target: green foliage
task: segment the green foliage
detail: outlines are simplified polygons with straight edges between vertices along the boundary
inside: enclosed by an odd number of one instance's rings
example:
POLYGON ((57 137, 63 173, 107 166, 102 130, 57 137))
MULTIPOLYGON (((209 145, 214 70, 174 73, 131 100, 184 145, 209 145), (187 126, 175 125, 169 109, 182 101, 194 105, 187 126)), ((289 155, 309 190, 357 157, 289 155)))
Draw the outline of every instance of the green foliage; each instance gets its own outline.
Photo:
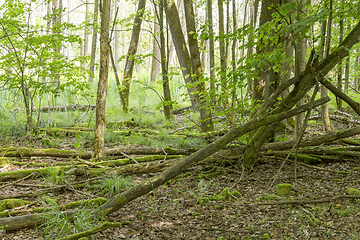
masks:
MULTIPOLYGON (((43 26, 39 24, 31 25, 26 19, 31 12, 29 3, 22 3, 10 0, 6 0, 0 7, 2 14, 0 25, 3 35, 0 39, 0 45, 3 47, 0 55, 0 82, 8 87, 13 97, 18 97, 20 92, 26 110, 27 118, 27 130, 31 130, 32 126, 32 109, 36 103, 35 99, 37 99, 39 104, 45 93, 51 93, 56 96, 65 91, 72 94, 78 93, 87 94, 88 85, 84 80, 86 72, 80 64, 88 60, 81 57, 77 57, 70 59, 60 53, 60 48, 65 47, 65 43, 71 43, 78 44, 82 41, 78 36, 62 34, 66 30, 71 30, 74 26, 68 23, 56 24, 52 25, 51 34, 43 35, 42 30, 43 26)), ((54 13, 57 17, 63 13, 61 9, 54 13)), ((45 16, 44 21, 47 20, 53 16, 45 16)))
MULTIPOLYGON (((46 239, 53 239, 70 235, 92 229, 96 227, 101 222, 98 218, 94 218, 94 216, 90 215, 91 211, 85 207, 79 208, 78 212, 75 215, 73 221, 69 221, 66 214, 60 214, 60 209, 55 205, 49 205, 51 206, 45 210, 44 215, 44 219, 43 224, 38 227, 35 232, 34 237, 38 230, 42 230, 43 236, 46 239)), ((95 239, 92 235, 90 239, 95 239)))
POLYGON ((47 177, 45 178, 46 182, 50 183, 52 185, 57 186, 55 185, 60 185, 65 183, 65 172, 63 171, 58 171, 58 169, 56 168, 49 168, 47 172, 47 177))
POLYGON ((131 179, 120 175, 120 176, 116 174, 112 174, 108 176, 107 176, 98 184, 93 187, 99 189, 100 189, 101 193, 104 194, 108 193, 110 198, 120 193, 124 190, 134 185, 131 180, 131 179))

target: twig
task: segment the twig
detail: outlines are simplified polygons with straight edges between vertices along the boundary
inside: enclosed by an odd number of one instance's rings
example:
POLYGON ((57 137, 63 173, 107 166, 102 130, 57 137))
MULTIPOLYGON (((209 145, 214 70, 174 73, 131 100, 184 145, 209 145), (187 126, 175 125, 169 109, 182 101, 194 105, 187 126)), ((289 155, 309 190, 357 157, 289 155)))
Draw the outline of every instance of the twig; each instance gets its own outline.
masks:
POLYGON ((339 199, 343 198, 347 198, 352 199, 360 198, 360 195, 340 195, 330 198, 319 199, 309 200, 284 200, 280 201, 266 202, 250 204, 249 206, 271 205, 275 205, 292 204, 310 204, 317 203, 332 202, 339 199))
POLYGON ((9 186, 13 185, 14 184, 18 183, 34 175, 34 172, 28 175, 23 178, 17 180, 11 183, 0 186, 0 190, 1 190, 6 187, 9 186))
POLYGON ((138 162, 133 158, 130 156, 129 156, 126 154, 120 151, 121 154, 130 159, 136 163, 138 164, 140 162, 138 162))

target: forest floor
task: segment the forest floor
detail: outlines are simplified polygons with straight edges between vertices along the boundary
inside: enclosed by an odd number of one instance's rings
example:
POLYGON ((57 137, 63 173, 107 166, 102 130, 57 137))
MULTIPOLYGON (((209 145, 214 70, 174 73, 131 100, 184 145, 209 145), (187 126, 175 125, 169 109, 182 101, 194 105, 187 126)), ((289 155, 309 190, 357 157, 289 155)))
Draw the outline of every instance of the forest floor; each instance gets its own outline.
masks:
MULTIPOLYGON (((250 171, 245 171, 225 161, 221 164, 197 165, 149 193, 132 201, 116 212, 106 217, 106 221, 123 223, 121 227, 108 229, 87 239, 340 239, 360 239, 360 198, 342 198, 349 188, 359 189, 360 173, 359 159, 344 159, 339 161, 317 164, 316 167, 297 165, 297 177, 294 179, 294 162, 287 162, 281 167, 283 160, 270 159, 261 162, 250 171), (288 196, 282 198, 276 194, 276 186, 280 183, 292 183, 292 190, 288 196), (318 200, 317 203, 283 204, 287 200, 318 200), (226 188, 240 193, 227 196, 224 200, 219 198, 226 188), (340 174, 335 171, 346 171, 352 174, 340 174)), ((99 197, 109 198, 109 193, 99 191, 89 183, 85 188, 43 193, 37 196, 21 198, 36 204, 26 206, 25 212, 35 207, 49 206, 49 199, 55 199, 58 206, 71 202, 99 197)), ((33 229, 26 229, 14 231, 0 231, 0 239, 56 239, 64 226, 56 227, 56 222, 33 229)), ((0 195, 32 193, 53 181, 47 177, 30 178, 3 188, 0 195)), ((67 159, 31 157, 31 161, 25 158, 16 160, 29 164, 12 165, 7 171, 26 169, 46 163, 52 166, 66 164, 67 159)), ((86 215, 86 210, 82 217, 85 221, 72 224, 77 224, 96 227, 102 222, 91 222, 92 218, 86 215)), ((61 180, 70 186, 84 179, 70 175, 61 180)), ((154 173, 128 177, 134 183, 144 181, 154 173)), ((4 186, 8 182, 1 182, 0 187, 4 186)), ((17 146, 23 145, 18 141, 17 146)))

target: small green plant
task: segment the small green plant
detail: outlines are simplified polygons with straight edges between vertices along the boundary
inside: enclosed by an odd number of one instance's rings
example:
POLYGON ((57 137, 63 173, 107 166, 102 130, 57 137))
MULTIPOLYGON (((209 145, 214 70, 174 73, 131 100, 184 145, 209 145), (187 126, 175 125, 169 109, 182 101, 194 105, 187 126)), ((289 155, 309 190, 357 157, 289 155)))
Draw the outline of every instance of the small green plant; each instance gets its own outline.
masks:
POLYGON ((54 168, 50 168, 48 171, 48 176, 47 174, 46 182, 51 183, 49 184, 56 186, 54 185, 59 185, 64 184, 65 176, 65 172, 63 171, 58 171, 58 169, 54 168))
POLYGON ((200 204, 204 204, 208 202, 209 202, 209 198, 205 197, 205 196, 207 189, 210 185, 213 180, 212 180, 208 183, 206 183, 206 181, 202 179, 199 182, 196 190, 188 190, 189 193, 195 198, 196 198, 197 202, 195 203, 200 204))
MULTIPOLYGON (((91 215, 91 211, 85 207, 79 209, 75 215, 72 222, 68 219, 66 214, 60 214, 60 210, 57 205, 53 205, 50 203, 49 207, 45 210, 44 215, 44 223, 37 228, 34 234, 35 235, 39 229, 43 229, 43 237, 46 239, 53 239, 70 235, 84 231, 90 230, 97 226, 100 221, 99 219, 95 218, 91 215)), ((91 239, 95 239, 92 235, 91 239)))
POLYGON ((109 197, 112 197, 118 194, 124 190, 134 185, 131 180, 132 179, 122 176, 123 175, 112 174, 113 175, 106 176, 102 182, 94 186, 96 188, 101 189, 101 194, 109 193, 109 197))

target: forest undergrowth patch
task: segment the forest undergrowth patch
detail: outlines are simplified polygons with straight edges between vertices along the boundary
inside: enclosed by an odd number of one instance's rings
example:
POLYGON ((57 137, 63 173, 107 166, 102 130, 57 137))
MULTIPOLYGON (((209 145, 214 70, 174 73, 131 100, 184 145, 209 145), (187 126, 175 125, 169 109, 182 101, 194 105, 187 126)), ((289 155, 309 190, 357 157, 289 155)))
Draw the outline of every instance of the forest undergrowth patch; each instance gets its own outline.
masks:
MULTIPOLYGON (((99 204, 117 194, 157 174, 157 173, 143 173, 135 175, 100 174, 104 168, 122 167, 126 164, 141 160, 142 154, 126 154, 106 159, 106 164, 96 163, 90 164, 88 160, 75 157, 71 158, 45 157, 11 157, 1 163, 2 174, 11 171, 34 169, 29 177, 16 177, 9 181, 4 178, 0 185, 1 192, 0 201, 10 196, 25 202, 22 206, 8 207, 0 213, 1 217, 5 217, 44 212, 50 215, 58 211, 73 209, 81 209, 75 221, 58 217, 37 228, 14 231, 0 231, 0 239, 53 239, 54 233, 60 237, 97 227, 106 222, 121 222, 121 227, 110 228, 100 233, 93 235, 93 239, 359 239, 360 228, 357 224, 360 220, 360 197, 347 198, 349 189, 358 189, 360 174, 357 157, 338 158, 321 162, 314 165, 304 164, 300 161, 295 166, 293 161, 284 161, 282 157, 269 157, 265 154, 251 171, 245 171, 236 164, 237 159, 219 157, 192 167, 159 187, 127 204, 120 210, 96 221, 87 214, 97 205, 81 204, 80 200, 102 199, 99 204), (277 191, 278 184, 288 184, 292 187, 287 195, 280 196, 277 191), (76 169, 84 169, 87 175, 76 175, 76 169), (41 169, 47 167, 48 171, 36 173, 35 169, 41 169), (89 224, 81 226, 81 221, 85 221, 89 224)), ((209 140, 190 131, 175 136, 170 131, 160 133, 158 129, 152 129, 128 127, 121 130, 121 134, 112 133, 118 129, 111 128, 111 133, 118 137, 110 138, 106 143, 107 148, 118 147, 125 132, 129 132, 134 142, 122 145, 128 147, 161 147, 164 151, 166 142, 173 148, 171 138, 175 143, 190 139, 196 140, 188 145, 176 145, 177 148, 199 148, 209 140), (158 145, 134 144, 139 137, 158 141, 158 145)), ((90 150, 89 138, 81 136, 81 131, 87 129, 78 129, 76 134, 66 134, 54 136, 46 135, 50 139, 58 139, 57 148, 85 153, 90 150)), ((14 146, 31 146, 37 148, 47 148, 40 139, 34 137, 31 144, 18 141, 14 146)), ((154 155, 153 160, 171 161, 170 155, 154 155)), ((320 127, 313 123, 311 128, 316 129, 320 127)), ((310 128, 307 135, 313 135, 310 128)))

